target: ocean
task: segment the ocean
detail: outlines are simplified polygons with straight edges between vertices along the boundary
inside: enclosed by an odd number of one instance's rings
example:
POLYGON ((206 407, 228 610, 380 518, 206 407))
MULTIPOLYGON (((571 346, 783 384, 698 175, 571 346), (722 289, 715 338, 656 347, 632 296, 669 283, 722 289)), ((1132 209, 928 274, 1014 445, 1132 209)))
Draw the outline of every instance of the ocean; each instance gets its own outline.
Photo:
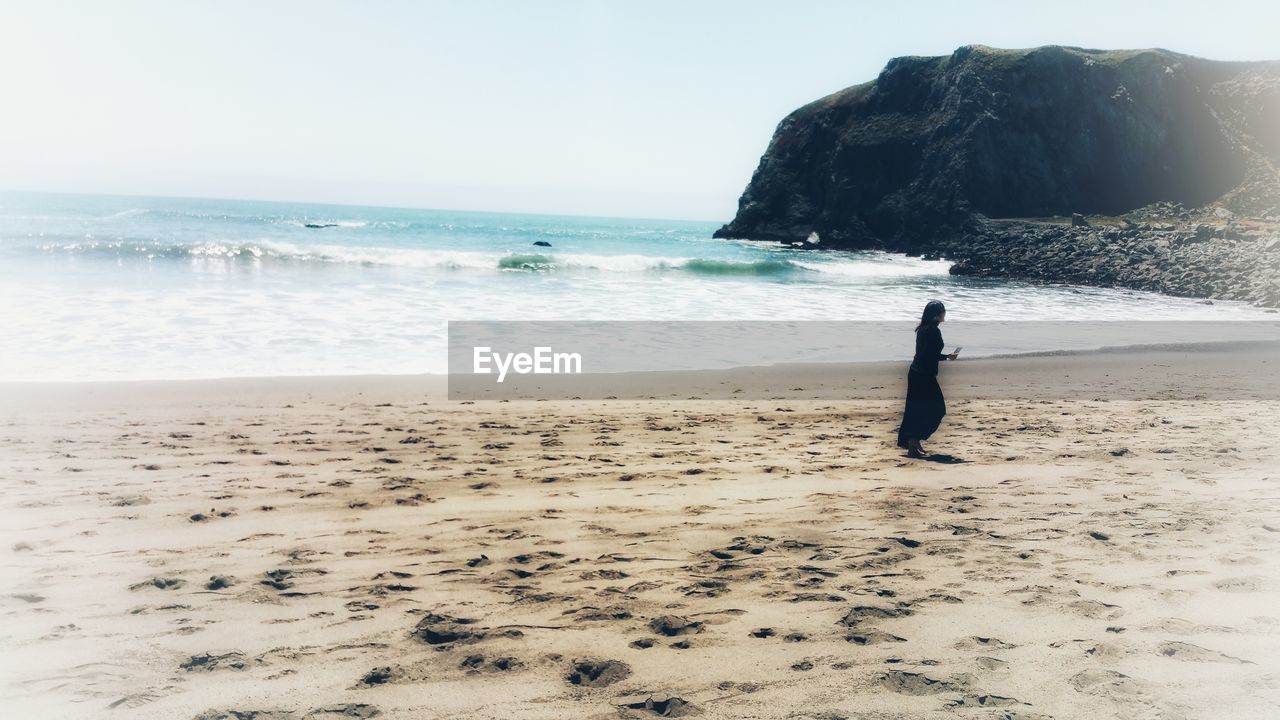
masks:
POLYGON ((715 222, 621 219, 223 200, 0 193, 0 381, 168 379, 255 376, 425 373, 446 371, 447 320, 912 320, 930 298, 945 300, 950 318, 973 320, 1272 320, 1276 317, 1244 304, 1175 298, 1152 293, 949 276, 949 263, 882 253, 797 250, 771 243, 712 239, 715 222))

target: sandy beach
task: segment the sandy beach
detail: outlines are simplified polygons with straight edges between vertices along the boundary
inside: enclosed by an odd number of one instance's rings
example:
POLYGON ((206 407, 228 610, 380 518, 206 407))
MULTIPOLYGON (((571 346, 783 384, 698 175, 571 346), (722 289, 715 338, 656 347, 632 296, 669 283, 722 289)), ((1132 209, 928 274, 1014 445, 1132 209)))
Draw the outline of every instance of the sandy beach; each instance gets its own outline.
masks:
POLYGON ((1 667, 7 718, 656 718, 1270 718, 1280 715, 1280 478, 1277 355, 1274 350, 1180 350, 963 361, 942 371, 951 411, 932 443, 936 461, 909 461, 892 442, 901 407, 902 364, 761 369, 725 378, 676 373, 639 379, 634 398, 460 403, 446 399, 439 377, 311 378, 0 387, 1 667), (865 392, 839 397, 852 376, 865 392))

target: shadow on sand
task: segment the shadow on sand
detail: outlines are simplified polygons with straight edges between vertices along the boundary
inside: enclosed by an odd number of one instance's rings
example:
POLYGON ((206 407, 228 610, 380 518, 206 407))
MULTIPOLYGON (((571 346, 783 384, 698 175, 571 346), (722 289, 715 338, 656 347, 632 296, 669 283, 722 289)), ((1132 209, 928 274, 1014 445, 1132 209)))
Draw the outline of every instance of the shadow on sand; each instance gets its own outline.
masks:
POLYGON ((919 459, 930 462, 941 464, 959 464, 969 462, 962 458, 948 454, 942 453, 930 453, 919 459))

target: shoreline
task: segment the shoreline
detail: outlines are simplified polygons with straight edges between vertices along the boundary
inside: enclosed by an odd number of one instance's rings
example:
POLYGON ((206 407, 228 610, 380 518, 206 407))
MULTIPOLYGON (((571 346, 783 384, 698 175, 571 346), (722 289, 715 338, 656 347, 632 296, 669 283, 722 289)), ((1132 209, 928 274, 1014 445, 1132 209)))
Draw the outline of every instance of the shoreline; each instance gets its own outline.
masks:
MULTIPOLYGON (((423 401, 482 402, 561 400, 629 401, 802 398, 813 399, 888 399, 902 395, 909 360, 885 361, 786 363, 704 370, 674 370, 550 376, 513 376, 501 388, 476 376, 452 378, 446 374, 272 376, 187 379, 0 382, 1 415, 46 410, 190 405, 196 408, 222 403, 242 406, 267 400, 288 398, 384 401, 402 399, 407 392, 423 401), (457 381, 462 389, 451 396, 450 381, 457 381), (793 381, 809 384, 798 388, 793 381)), ((1143 382, 1151 368, 1181 362, 1184 371, 1172 374, 1158 392, 1166 394, 1180 382, 1203 381, 1200 394, 1240 389, 1256 399, 1280 398, 1280 372, 1273 381, 1264 367, 1273 359, 1280 368, 1280 341, 1245 341, 1139 344, 1080 350, 1060 350, 967 357, 942 366, 943 387, 958 397, 1057 397, 1080 390, 1080 383, 1105 383, 1111 391, 1123 390, 1122 397, 1146 397, 1157 392, 1143 382), (1013 372, 1025 380, 1012 385, 994 381, 1013 372), (1063 363, 1075 374, 1068 386, 1061 381, 1063 363)))

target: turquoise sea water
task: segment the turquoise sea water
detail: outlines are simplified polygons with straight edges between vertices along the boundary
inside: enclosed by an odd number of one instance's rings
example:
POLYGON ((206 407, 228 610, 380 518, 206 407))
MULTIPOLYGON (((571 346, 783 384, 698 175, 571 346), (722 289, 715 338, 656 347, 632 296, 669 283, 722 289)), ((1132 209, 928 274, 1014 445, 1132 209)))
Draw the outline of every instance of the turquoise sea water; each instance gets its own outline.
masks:
POLYGON ((975 320, 1226 319, 1274 318, 1242 304, 1210 304, 1146 293, 951 277, 946 263, 880 253, 792 250, 775 244, 711 239, 716 223, 545 216, 216 200, 0 193, 0 380, 120 379, 443 372, 446 320, 910 320, 931 297, 946 300, 952 317, 975 320))

